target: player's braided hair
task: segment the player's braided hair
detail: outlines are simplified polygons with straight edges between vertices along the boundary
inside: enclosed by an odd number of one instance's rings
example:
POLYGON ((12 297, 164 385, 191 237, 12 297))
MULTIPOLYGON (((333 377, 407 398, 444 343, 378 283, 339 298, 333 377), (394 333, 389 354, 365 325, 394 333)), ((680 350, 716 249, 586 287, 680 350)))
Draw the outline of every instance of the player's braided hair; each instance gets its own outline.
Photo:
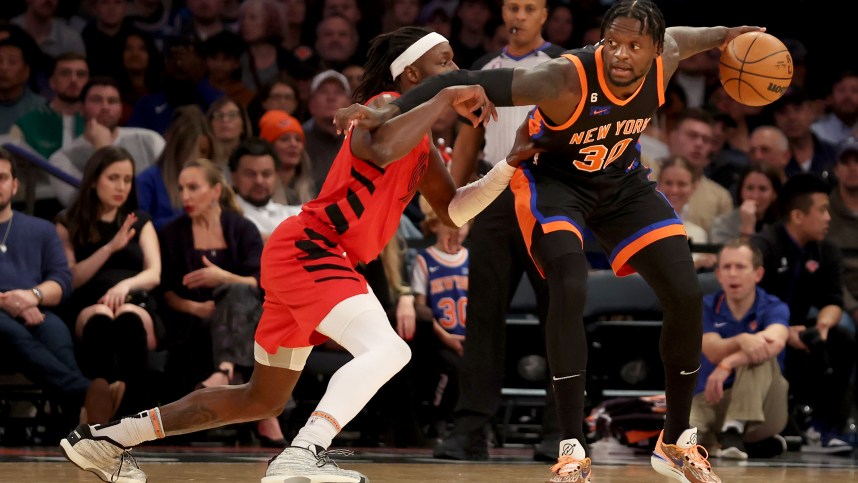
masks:
POLYGON ((622 0, 613 4, 606 13, 601 24, 601 37, 604 38, 605 32, 614 20, 618 18, 632 18, 638 20, 641 25, 641 33, 645 32, 651 36, 657 48, 661 49, 663 45, 666 26, 664 18, 659 8, 650 0, 622 0))
POLYGON ((356 89, 353 96, 356 103, 364 103, 373 96, 384 91, 397 90, 397 82, 391 77, 390 66, 392 62, 417 40, 432 32, 428 29, 417 27, 403 27, 392 32, 380 35, 373 39, 368 51, 364 75, 360 85, 356 89))

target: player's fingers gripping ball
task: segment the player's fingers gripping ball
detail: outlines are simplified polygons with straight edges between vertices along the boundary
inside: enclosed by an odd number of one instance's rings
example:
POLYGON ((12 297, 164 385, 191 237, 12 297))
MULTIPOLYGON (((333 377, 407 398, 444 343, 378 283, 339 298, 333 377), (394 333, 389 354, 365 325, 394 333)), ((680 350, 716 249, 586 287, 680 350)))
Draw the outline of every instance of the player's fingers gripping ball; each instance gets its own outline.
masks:
POLYGON ((720 57, 720 80, 726 91, 734 100, 749 106, 762 106, 774 102, 784 94, 790 85, 793 73, 793 65, 791 56, 786 46, 778 38, 763 32, 749 32, 738 36, 726 45, 720 57))

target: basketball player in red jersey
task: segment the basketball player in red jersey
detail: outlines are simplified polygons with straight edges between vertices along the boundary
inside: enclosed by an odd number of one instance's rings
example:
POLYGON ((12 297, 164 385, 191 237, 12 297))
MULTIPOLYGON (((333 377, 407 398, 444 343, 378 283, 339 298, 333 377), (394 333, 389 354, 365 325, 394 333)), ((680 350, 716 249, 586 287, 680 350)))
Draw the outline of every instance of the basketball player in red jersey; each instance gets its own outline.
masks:
POLYGON ((664 311, 660 350, 665 370, 667 405, 666 423, 650 461, 656 471, 684 483, 719 483, 702 448, 696 444, 696 428, 689 428, 689 416, 700 359, 702 332, 702 296, 681 221, 647 178, 648 169, 641 165, 638 137, 664 99, 665 86, 682 59, 711 48, 724 46, 741 33, 762 30, 756 27, 666 28, 662 13, 651 0, 619 0, 605 14, 601 29, 602 41, 531 68, 457 71, 429 79, 380 111, 354 105, 338 113, 337 122, 355 121, 368 128, 410 109, 448 85, 481 84, 496 106, 536 105, 529 117, 531 139, 545 151, 519 168, 511 181, 519 224, 531 254, 549 285, 549 310, 546 328, 547 351, 563 440, 550 482, 590 482, 591 470, 582 428, 587 348, 583 319, 587 272, 581 232, 588 225, 600 241, 619 276, 638 271, 658 295, 664 311))
MULTIPOLYGON (((427 135, 434 121, 452 104, 461 115, 482 107, 483 121, 495 110, 478 85, 447 88, 429 102, 371 132, 358 128, 350 130, 317 199, 305 204, 300 215, 287 219, 274 231, 263 252, 261 283, 265 291, 264 312, 255 335, 255 368, 249 384, 214 387, 193 392, 179 401, 104 425, 81 425, 61 442, 62 451, 75 464, 107 481, 126 483, 146 482, 146 476, 127 453, 129 448, 146 441, 230 424, 262 419, 279 414, 289 398, 313 346, 331 338, 355 357, 333 375, 323 398, 291 445, 270 462, 262 483, 297 481, 308 483, 333 482, 365 483, 368 478, 354 471, 343 470, 330 460, 327 449, 341 428, 354 417, 382 385, 408 362, 411 350, 393 330, 382 307, 354 265, 374 259, 396 231, 403 210, 419 188, 442 220, 461 226, 504 190, 518 164, 535 153, 524 129, 509 157, 480 181, 456 190, 439 154, 427 135)), ((456 69, 450 44, 441 36, 423 29, 408 27, 377 37, 370 48, 365 79, 355 95, 361 102, 378 93, 370 103, 378 107, 398 95, 397 91, 407 91, 426 77, 456 69)))

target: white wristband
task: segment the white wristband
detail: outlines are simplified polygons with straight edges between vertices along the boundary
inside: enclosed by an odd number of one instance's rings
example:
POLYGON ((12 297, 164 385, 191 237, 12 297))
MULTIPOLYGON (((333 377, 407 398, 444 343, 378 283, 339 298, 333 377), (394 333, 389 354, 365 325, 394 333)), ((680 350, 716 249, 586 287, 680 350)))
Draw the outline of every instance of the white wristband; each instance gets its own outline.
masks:
POLYGON ((448 214, 456 226, 461 227, 484 209, 496 199, 498 195, 506 189, 516 169, 508 164, 505 158, 495 165, 485 176, 474 182, 458 188, 448 207, 448 214))

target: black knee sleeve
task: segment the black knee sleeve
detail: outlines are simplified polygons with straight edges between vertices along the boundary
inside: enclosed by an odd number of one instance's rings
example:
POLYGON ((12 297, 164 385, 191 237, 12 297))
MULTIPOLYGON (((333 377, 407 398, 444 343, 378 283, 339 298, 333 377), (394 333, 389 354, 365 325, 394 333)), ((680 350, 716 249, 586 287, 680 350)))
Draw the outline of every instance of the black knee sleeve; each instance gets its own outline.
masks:
POLYGON ((558 376, 577 374, 585 370, 587 362, 587 347, 586 336, 583 324, 583 313, 586 296, 587 276, 587 264, 584 255, 580 253, 569 253, 552 259, 545 264, 545 273, 549 289, 549 307, 546 325, 546 345, 551 373, 558 376))

